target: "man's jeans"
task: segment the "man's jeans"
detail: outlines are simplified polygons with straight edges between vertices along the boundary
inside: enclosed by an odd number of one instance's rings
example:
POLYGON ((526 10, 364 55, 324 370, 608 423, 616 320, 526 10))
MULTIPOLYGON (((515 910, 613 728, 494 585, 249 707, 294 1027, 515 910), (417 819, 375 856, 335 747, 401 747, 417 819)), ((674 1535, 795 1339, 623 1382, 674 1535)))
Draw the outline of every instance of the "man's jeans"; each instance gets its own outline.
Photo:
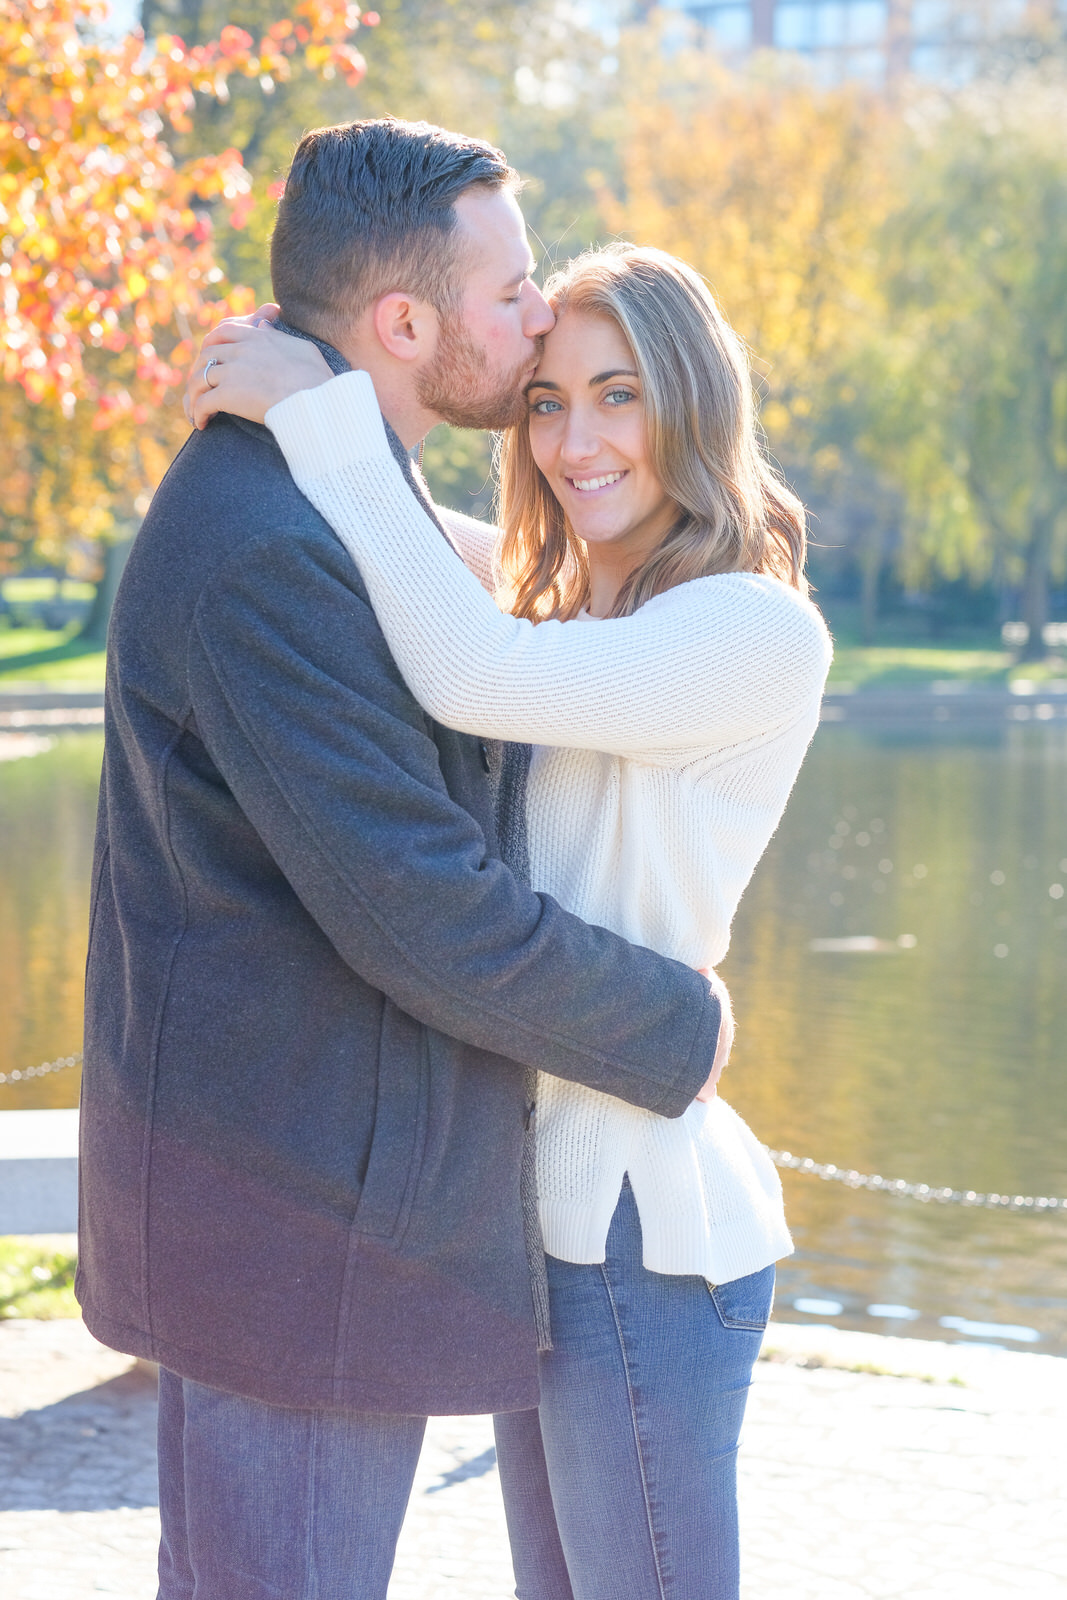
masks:
POLYGON ((159 1425, 160 1502, 162 1529, 159 1600, 385 1600, 395 1549, 423 1439, 426 1418, 280 1408, 199 1385, 161 1369, 159 1425))
POLYGON ((495 1422, 500 1471, 520 1600, 737 1600, 739 1577, 736 1499, 736 1449, 752 1372, 772 1302, 774 1267, 714 1288, 699 1277, 667 1276, 646 1271, 641 1262, 640 1224, 632 1191, 625 1183, 609 1234, 604 1265, 576 1265, 548 1258, 553 1350, 541 1358, 541 1409, 498 1416, 495 1422))

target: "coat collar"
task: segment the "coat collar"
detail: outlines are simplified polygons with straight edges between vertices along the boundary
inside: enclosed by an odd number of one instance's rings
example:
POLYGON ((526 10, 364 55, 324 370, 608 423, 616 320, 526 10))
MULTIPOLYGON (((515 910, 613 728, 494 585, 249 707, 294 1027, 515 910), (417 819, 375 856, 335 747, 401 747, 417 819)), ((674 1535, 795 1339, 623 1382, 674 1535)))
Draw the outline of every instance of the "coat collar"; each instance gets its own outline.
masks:
MULTIPOLYGON (((422 475, 417 469, 410 453, 405 447, 388 422, 383 418, 386 434, 391 450, 403 473, 410 489, 444 537, 445 532, 422 475)), ((325 341, 279 319, 275 325, 281 331, 313 343, 323 356, 332 372, 336 375, 352 370, 350 363, 335 347, 325 341)))

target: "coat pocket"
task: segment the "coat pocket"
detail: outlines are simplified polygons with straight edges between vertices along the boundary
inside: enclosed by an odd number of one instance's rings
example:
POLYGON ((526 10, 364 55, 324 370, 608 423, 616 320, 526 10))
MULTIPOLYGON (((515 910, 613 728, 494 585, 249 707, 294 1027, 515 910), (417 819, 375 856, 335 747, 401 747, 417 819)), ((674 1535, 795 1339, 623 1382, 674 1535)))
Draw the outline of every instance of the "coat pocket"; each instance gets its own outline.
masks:
POLYGON ((715 1285, 708 1283, 708 1288, 720 1320, 725 1328, 763 1331, 768 1322, 773 1302, 775 1278, 775 1267, 771 1265, 757 1272, 727 1283, 715 1285))
POLYGON ((377 1093, 372 1140, 353 1224, 358 1231, 382 1238, 394 1238, 405 1226, 418 1183, 426 1144, 429 1091, 429 1043, 425 1027, 387 1002, 383 1013, 379 1046, 377 1093))

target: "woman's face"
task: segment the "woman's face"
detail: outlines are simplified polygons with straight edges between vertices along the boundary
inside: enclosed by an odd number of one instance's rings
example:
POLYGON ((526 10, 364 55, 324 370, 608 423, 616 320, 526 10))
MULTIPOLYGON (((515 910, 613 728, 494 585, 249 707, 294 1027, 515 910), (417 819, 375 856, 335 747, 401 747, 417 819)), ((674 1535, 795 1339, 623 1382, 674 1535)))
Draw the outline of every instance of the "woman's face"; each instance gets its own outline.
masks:
POLYGON ((641 385, 628 343, 611 317, 578 309, 566 309, 546 337, 541 361, 528 388, 530 442, 534 460, 565 512, 572 531, 587 544, 591 564, 602 560, 631 572, 658 546, 676 519, 678 508, 666 493, 648 455, 641 385))

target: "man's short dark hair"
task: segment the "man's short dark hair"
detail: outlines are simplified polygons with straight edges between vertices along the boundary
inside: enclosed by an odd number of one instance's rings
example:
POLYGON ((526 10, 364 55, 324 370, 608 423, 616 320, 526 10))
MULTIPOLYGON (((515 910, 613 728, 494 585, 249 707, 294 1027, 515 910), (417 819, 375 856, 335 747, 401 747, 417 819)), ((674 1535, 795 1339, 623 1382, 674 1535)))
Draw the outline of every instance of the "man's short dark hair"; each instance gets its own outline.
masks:
POLYGON ((504 155, 490 144, 427 124, 389 118, 358 121, 308 132, 297 147, 281 199, 271 247, 272 283, 284 320, 308 332, 329 336, 349 328, 378 297, 398 289, 413 295, 448 315, 458 297, 455 200, 472 186, 517 189, 518 182, 504 155))

